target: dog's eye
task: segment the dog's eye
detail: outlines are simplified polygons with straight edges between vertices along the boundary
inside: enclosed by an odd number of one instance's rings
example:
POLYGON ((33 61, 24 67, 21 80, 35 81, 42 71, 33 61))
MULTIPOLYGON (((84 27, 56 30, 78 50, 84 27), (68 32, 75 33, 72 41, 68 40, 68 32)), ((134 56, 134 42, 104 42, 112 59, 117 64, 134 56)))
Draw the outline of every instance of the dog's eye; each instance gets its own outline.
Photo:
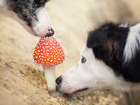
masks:
POLYGON ((81 63, 85 63, 86 62, 86 58, 82 56, 81 63))
POLYGON ((45 0, 41 0, 39 1, 43 3, 44 1, 45 0))

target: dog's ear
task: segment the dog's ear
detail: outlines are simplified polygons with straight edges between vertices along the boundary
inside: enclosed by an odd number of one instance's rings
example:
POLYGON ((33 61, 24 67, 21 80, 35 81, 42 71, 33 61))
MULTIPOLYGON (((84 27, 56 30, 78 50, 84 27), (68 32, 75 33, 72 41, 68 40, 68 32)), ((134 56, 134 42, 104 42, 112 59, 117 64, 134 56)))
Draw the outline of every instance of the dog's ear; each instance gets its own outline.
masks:
POLYGON ((108 39, 105 44, 104 47, 105 51, 106 49, 107 55, 106 56, 108 57, 111 62, 112 60, 114 57, 115 56, 116 56, 118 46, 118 42, 110 39, 108 39))
POLYGON ((103 47, 106 39, 106 35, 102 35, 102 33, 98 33, 98 31, 91 31, 90 33, 89 31, 87 42, 87 47, 90 48, 103 47))
POLYGON ((111 37, 110 38, 110 34, 108 30, 104 31, 100 30, 101 31, 93 31, 89 32, 88 38, 87 41, 87 46, 88 48, 92 48, 93 49, 96 56, 99 56, 97 55, 101 56, 108 57, 108 60, 111 61, 113 60, 114 56, 116 56, 116 54, 118 46, 117 40, 116 40, 111 37))

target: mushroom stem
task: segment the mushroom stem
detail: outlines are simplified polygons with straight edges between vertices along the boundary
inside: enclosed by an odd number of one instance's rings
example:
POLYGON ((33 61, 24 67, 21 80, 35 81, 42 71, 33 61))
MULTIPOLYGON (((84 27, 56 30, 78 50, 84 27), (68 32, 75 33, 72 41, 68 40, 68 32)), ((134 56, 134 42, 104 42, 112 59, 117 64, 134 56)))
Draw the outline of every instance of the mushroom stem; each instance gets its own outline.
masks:
POLYGON ((43 67, 44 71, 44 73, 47 83, 48 88, 51 88, 52 90, 56 90, 56 86, 55 81, 56 77, 55 76, 55 66, 51 66, 53 67, 43 67))

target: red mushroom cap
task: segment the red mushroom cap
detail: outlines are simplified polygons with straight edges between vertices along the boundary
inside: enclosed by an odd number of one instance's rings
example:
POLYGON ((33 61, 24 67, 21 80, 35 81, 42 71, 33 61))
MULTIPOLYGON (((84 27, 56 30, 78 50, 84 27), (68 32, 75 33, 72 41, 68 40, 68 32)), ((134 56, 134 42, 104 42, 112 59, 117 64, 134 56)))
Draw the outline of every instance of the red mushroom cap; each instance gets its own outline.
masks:
POLYGON ((46 38, 42 38, 38 43, 35 48, 33 56, 35 62, 40 65, 43 66, 53 66, 59 64, 61 64, 65 59, 65 57, 64 52, 62 47, 58 41, 52 37, 48 37, 46 38))

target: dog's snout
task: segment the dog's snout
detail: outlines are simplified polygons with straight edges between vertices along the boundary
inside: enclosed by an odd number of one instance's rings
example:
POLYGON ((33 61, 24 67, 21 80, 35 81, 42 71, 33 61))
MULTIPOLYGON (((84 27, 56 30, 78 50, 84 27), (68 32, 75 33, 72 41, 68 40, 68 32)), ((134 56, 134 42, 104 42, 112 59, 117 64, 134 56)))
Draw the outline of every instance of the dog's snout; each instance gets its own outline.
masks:
POLYGON ((54 31, 51 27, 51 29, 49 29, 47 34, 46 37, 49 37, 54 35, 54 31))
POLYGON ((61 76, 57 78, 56 81, 57 85, 58 84, 59 86, 62 81, 62 77, 61 76))

